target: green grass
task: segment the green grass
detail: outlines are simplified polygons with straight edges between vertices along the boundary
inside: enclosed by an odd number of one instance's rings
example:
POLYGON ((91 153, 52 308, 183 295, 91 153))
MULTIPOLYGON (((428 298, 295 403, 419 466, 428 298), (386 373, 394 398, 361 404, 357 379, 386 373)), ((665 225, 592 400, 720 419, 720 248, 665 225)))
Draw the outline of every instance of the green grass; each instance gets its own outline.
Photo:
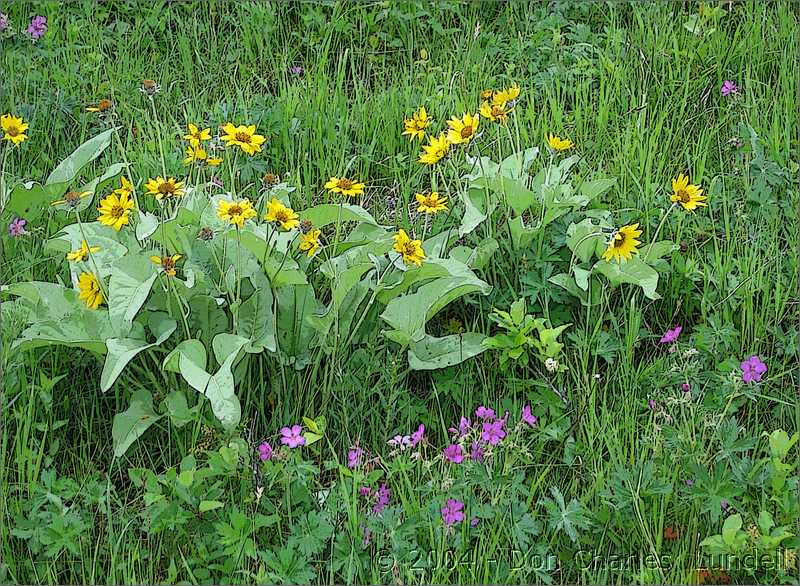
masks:
MULTIPOLYGON (((20 40, 1 39, 0 111, 21 114, 31 123, 30 138, 7 162, 8 182, 42 178, 77 145, 106 126, 84 106, 111 96, 119 135, 107 159, 131 161, 135 182, 161 173, 161 142, 168 174, 184 175, 182 136, 187 121, 215 127, 226 121, 257 124, 271 139, 242 182, 253 185, 264 171, 277 172, 296 188, 292 202, 297 210, 327 198, 321 186, 330 175, 355 174, 369 184, 365 206, 386 223, 401 222, 415 191, 429 187, 429 175, 415 162, 418 147, 399 135, 402 119, 423 103, 439 122, 476 107, 480 90, 518 82, 524 93, 509 134, 521 147, 542 146, 547 131, 563 133, 576 141, 581 178, 598 173, 618 180, 603 202, 621 223, 639 222, 649 243, 668 204, 671 178, 686 170, 710 195, 710 206, 692 215, 673 211, 661 234, 681 244, 653 303, 629 286, 603 290, 600 305, 569 309, 536 289, 546 278, 548 243, 540 240, 521 256, 504 243, 483 277, 496 288, 488 298, 471 297, 445 312, 475 331, 493 332, 487 313, 525 295, 540 314, 572 324, 558 386, 571 403, 561 414, 564 433, 529 457, 510 453, 498 468, 492 495, 519 494, 543 529, 534 540, 559 559, 551 575, 556 582, 694 582, 699 542, 722 526, 682 493, 691 460, 710 468, 724 450, 722 422, 734 417, 741 435, 758 443, 741 453, 758 462, 767 452, 765 434, 799 429, 800 224, 797 173, 800 64, 797 7, 788 2, 723 4, 729 11, 702 37, 682 26, 697 7, 675 3, 262 3, 214 1, 191 4, 116 0, 99 7, 91 1, 69 4, 16 2, 2 6, 18 29, 34 14, 47 14, 50 30, 36 48, 20 40), (603 493, 617 468, 636 472, 652 461, 656 478, 675 487, 670 494, 640 497, 629 520, 616 524, 603 493), (688 373, 698 394, 693 402, 670 401, 677 378, 669 371, 671 356, 655 344, 662 331, 680 322, 702 355, 688 373), (594 523, 577 544, 548 525, 541 501, 554 485, 581 504, 594 523), (751 395, 728 400, 725 369, 756 353, 770 365, 766 381, 751 395), (762 189, 742 124, 757 131, 766 157, 786 174, 762 189), (668 558, 661 570, 636 563, 615 569, 609 555, 668 558), (145 77, 158 81, 157 121, 138 87, 145 77), (579 548, 605 557, 603 562, 582 570, 574 561, 579 548), (741 96, 723 100, 718 89, 726 78, 741 85, 741 96), (678 540, 664 540, 665 527, 679 528, 678 540), (513 488, 513 471, 523 472, 522 488, 513 488), (306 68, 300 77, 287 72, 296 63, 306 68), (746 145, 738 150, 728 142, 738 136, 746 145), (651 396, 660 404, 654 413, 646 405, 651 396)), ((0 577, 3 581, 41 583, 254 581, 260 564, 244 557, 229 571, 202 573, 212 563, 196 538, 140 531, 143 491, 128 480, 128 468, 145 467, 160 475, 192 452, 202 461, 206 453, 197 446, 211 434, 213 452, 228 438, 199 417, 180 430, 163 420, 116 461, 110 448, 112 417, 127 407, 131 393, 142 387, 162 397, 181 382, 160 374, 159 357, 143 353, 105 396, 98 389, 100 362, 87 352, 66 348, 15 355, 7 347, 19 330, 4 311, 0 451, 0 577), (75 480, 79 492, 94 484, 110 487, 92 507, 93 523, 75 542, 75 549, 47 558, 13 533, 48 469, 75 480)), ((517 413, 523 403, 543 404, 544 384, 529 372, 503 372, 490 354, 442 372, 411 372, 402 353, 376 332, 367 345, 336 361, 317 354, 318 366, 299 371, 272 365, 251 370, 238 391, 243 405, 242 437, 260 438, 305 415, 327 417, 326 439, 316 464, 343 458, 355 441, 375 454, 386 453, 386 438, 425 423, 434 446, 446 446, 447 428, 481 403, 517 413)), ((387 544, 375 547, 352 575, 324 563, 339 556, 331 542, 316 559, 317 581, 466 583, 541 580, 509 552, 508 518, 482 521, 480 535, 458 550, 466 561, 454 564, 436 524, 419 530, 431 538, 430 566, 417 572, 387 544)), ((1 282, 68 278, 61 263, 42 244, 61 221, 53 216, 20 242, 2 236, 1 282)), ((393 498, 408 510, 426 510, 447 474, 436 468, 394 475, 393 498)), ((737 511, 751 524, 762 508, 776 511, 769 488, 749 484, 737 511)), ((226 481, 220 500, 233 507, 253 501, 247 467, 226 481)), ((288 533, 290 508, 280 510, 278 527, 252 531, 261 550, 276 549, 288 533)), ((501 132, 481 147, 494 159, 514 147, 501 132)), ((336 531, 360 533, 352 509, 336 531)), ((800 533, 798 508, 779 522, 800 533)), ((320 489, 337 481, 335 467, 318 478, 320 489)), ((738 583, 754 579, 745 572, 730 572, 738 583)), ((788 490, 798 496, 796 471, 788 490)))

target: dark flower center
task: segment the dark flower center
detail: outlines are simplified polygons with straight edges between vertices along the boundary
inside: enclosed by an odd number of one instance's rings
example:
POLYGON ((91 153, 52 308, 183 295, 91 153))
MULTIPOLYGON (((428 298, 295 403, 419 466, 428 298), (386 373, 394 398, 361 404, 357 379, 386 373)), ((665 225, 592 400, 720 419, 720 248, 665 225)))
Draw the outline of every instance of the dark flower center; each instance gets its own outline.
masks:
POLYGON ((124 212, 124 208, 119 204, 115 204, 112 208, 109 215, 114 218, 118 219, 123 216, 124 212))
POLYGON ((466 139, 472 136, 474 132, 473 127, 469 125, 465 125, 462 129, 460 133, 461 137, 462 138, 466 139))
POLYGON ((343 190, 347 190, 351 188, 354 184, 354 181, 347 179, 340 179, 337 184, 337 187, 343 190))
POLYGON ((677 194, 678 198, 681 203, 687 203, 689 202, 691 198, 689 194, 686 190, 682 189, 680 190, 679 190, 677 194))
POLYGON ((239 131, 241 132, 236 132, 235 136, 236 140, 243 143, 250 144, 251 139, 251 135, 249 133, 239 131))
POLYGON ((242 214, 243 211, 240 205, 233 205, 231 207, 230 205, 228 212, 230 216, 237 216, 242 214))
POLYGON ((158 190, 161 194, 166 195, 171 195, 175 193, 175 185, 170 182, 165 182, 158 185, 158 190))

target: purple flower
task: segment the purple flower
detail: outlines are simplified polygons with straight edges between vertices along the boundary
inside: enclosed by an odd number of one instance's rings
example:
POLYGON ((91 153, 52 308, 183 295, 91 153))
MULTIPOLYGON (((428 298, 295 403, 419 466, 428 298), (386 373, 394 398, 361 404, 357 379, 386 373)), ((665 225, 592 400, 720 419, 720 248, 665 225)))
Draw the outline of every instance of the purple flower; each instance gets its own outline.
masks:
POLYGON ((470 520, 470 526, 474 528, 475 527, 479 524, 480 520, 478 519, 480 518, 474 517, 470 520))
POLYGON ((280 431, 281 435, 280 442, 285 445, 292 449, 305 445, 306 441, 302 434, 302 425, 296 424, 289 427, 283 427, 280 431))
POLYGON ((757 355, 753 355, 740 364, 742 371, 742 381, 745 383, 757 382, 761 381, 763 375, 767 370, 766 364, 759 359, 757 355))
POLYGON ((471 446, 470 457, 473 461, 482 462, 484 458, 484 454, 485 450, 478 442, 474 442, 471 446))
POLYGON ((399 434, 392 438, 387 441, 387 444, 393 447, 397 447, 401 449, 401 451, 406 449, 407 447, 411 445, 411 437, 407 435, 404 436, 399 434))
POLYGON ((352 469, 358 468, 361 464, 361 459, 365 451, 359 447, 355 446, 349 449, 347 455, 347 468, 352 469))
POLYGON ((681 387, 684 393, 685 392, 689 392, 691 388, 690 384, 688 382, 684 382, 681 387))
POLYGON ((441 510, 442 519, 447 526, 451 526, 464 520, 465 516, 463 511, 464 507, 464 503, 455 499, 447 499, 445 506, 441 510))
POLYGON ((391 495, 391 491, 385 484, 381 484, 378 490, 375 492, 376 500, 372 508, 372 512, 377 515, 381 513, 385 507, 389 504, 391 495))
POLYGON ((459 424, 458 429, 454 428, 449 428, 448 430, 449 432, 460 436, 464 436, 470 431, 471 427, 471 421, 463 416, 461 416, 459 424))
POLYGON ((649 399, 648 402, 648 406, 651 410, 655 410, 656 406, 656 404, 654 400, 653 399, 649 399))
POLYGON ((723 499, 720 502, 720 506, 723 511, 728 512, 730 508, 730 506, 727 500, 723 499))
POLYGON ((739 90, 738 86, 731 80, 725 80, 722 85, 720 91, 722 96, 726 97, 732 94, 738 94, 739 90))
POLYGON ((682 326, 680 325, 671 330, 668 330, 664 333, 659 342, 661 344, 667 344, 676 342, 682 330, 682 326))
POLYGON ((33 41, 37 41, 40 38, 46 33, 48 29, 47 24, 47 18, 43 16, 35 16, 32 20, 26 31, 30 36, 33 41))
POLYGON ((485 442, 493 446, 497 445, 507 435, 503 428, 505 421, 501 419, 493 422, 483 422, 481 439, 485 442))
POLYGON ((443 450, 443 454, 447 460, 453 463, 458 464, 462 463, 464 458, 462 449, 459 444, 450 444, 443 450))
POLYGON ((215 175, 213 175, 210 180, 211 184, 219 188, 224 188, 224 184, 223 180, 215 175))
POLYGON ((411 434, 410 439, 411 443, 409 444, 413 447, 420 443, 424 438, 425 428, 423 424, 420 424, 417 430, 411 434))
POLYGON ((494 410, 481 405, 477 408, 475 412, 475 416, 480 419, 494 419, 496 415, 494 410))
POLYGON ((363 486, 359 488, 359 494, 362 496, 366 497, 370 496, 372 492, 369 486, 363 486))
POLYGON ((304 69, 302 66, 296 65, 289 68, 289 73, 296 76, 302 75, 304 73, 304 69))
POLYGON ((258 447, 259 456, 262 461, 267 461, 271 459, 273 454, 273 449, 269 443, 265 441, 261 443, 258 447))
POLYGON ((25 229, 27 222, 24 218, 17 217, 9 224, 8 229, 9 235, 12 237, 19 237, 28 234, 28 233, 25 229))
POLYGON ((0 32, 4 31, 9 29, 10 25, 10 23, 9 19, 7 15, 3 13, 0 13, 0 32))
POLYGON ((694 480, 692 479, 686 479, 685 481, 685 485, 688 487, 692 487, 694 484, 694 480))
POLYGON ((530 405, 525 405, 522 409, 522 415, 521 413, 522 420, 526 423, 531 427, 537 426, 538 418, 532 414, 530 405))

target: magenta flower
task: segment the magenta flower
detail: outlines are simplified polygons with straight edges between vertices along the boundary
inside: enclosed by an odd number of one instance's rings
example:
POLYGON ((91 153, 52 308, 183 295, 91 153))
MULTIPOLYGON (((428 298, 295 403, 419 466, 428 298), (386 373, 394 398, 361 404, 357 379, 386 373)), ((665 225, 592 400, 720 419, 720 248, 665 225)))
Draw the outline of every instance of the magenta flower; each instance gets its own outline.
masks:
POLYGON ((289 73, 296 76, 302 75, 304 73, 304 69, 302 66, 296 65, 289 68, 289 73))
POLYGON ((485 442, 493 446, 497 445, 507 435, 503 428, 505 421, 501 419, 497 421, 491 422, 488 421, 483 423, 482 430, 481 439, 485 442))
POLYGON ((28 233, 25 229, 27 222, 24 218, 17 217, 9 224, 8 229, 9 235, 14 238, 22 236, 28 234, 28 233))
POLYGON ((359 494, 362 496, 366 497, 370 496, 372 492, 369 486, 363 486, 359 488, 359 494))
POLYGON ((42 37, 46 33, 48 29, 47 24, 47 18, 43 16, 35 16, 32 20, 26 31, 30 36, 33 41, 36 41, 42 37))
POLYGON ((723 499, 720 502, 721 509, 727 513, 730 509, 730 506, 727 500, 723 499))
POLYGON ((349 449, 347 455, 347 468, 352 469, 358 468, 361 464, 361 459, 365 451, 359 447, 355 446, 349 449))
POLYGON ((411 437, 407 435, 402 435, 398 434, 392 438, 387 441, 387 444, 393 447, 400 448, 401 451, 412 445, 411 441, 411 437))
POLYGON ((413 447, 423 441, 424 437, 425 428, 423 424, 420 424, 417 430, 411 434, 410 439, 411 443, 409 444, 413 447))
POLYGON ((269 443, 265 441, 261 443, 258 447, 259 456, 262 461, 267 461, 271 459, 273 454, 273 449, 269 443))
POLYGON ((375 493, 376 499, 375 503, 373 504, 372 511, 374 514, 379 515, 389 503, 391 495, 391 491, 385 484, 381 484, 379 488, 375 493))
POLYGON ((459 444, 450 444, 443 450, 443 454, 447 460, 453 463, 458 464, 462 463, 464 458, 462 449, 459 444))
POLYGON ((521 416, 523 421, 531 427, 536 426, 538 422, 538 418, 534 415, 532 413, 530 405, 526 405, 522 407, 522 412, 521 416))
POLYGON ((9 19, 7 15, 3 13, 0 13, 0 32, 7 30, 10 28, 10 23, 9 19))
POLYGON ((474 528, 475 527, 479 524, 480 520, 478 519, 480 518, 474 517, 470 520, 470 526, 474 528))
POLYGON ((656 404, 654 400, 653 399, 649 399, 648 402, 648 406, 651 410, 655 410, 656 406, 656 404))
POLYGON ((451 526, 455 524, 463 521, 465 517, 463 509, 464 509, 464 503, 455 499, 447 499, 445 506, 441 510, 442 519, 447 526, 451 526))
POLYGON ((475 412, 475 416, 480 419, 494 419, 496 415, 494 410, 490 408, 483 406, 479 406, 475 412))
POLYGON ((302 426, 297 424, 290 427, 284 427, 280 429, 281 436, 280 440, 282 444, 287 446, 292 449, 305 445, 306 441, 302 434, 302 426))
POLYGON ((742 371, 742 381, 745 383, 757 382, 761 381, 763 375, 767 370, 766 364, 759 359, 757 355, 753 355, 740 364, 742 371))
POLYGON ((661 338, 659 342, 661 344, 667 344, 676 342, 682 330, 682 326, 678 325, 674 329, 666 331, 661 338))
POLYGON ((474 442, 471 446, 470 454, 470 458, 474 461, 479 462, 483 462, 485 450, 478 442, 474 442))
POLYGON ((689 392, 691 388, 690 384, 686 382, 685 381, 682 385, 682 388, 683 392, 689 392))
POLYGON ((731 80, 725 80, 720 88, 721 96, 726 97, 732 94, 738 94, 739 90, 738 86, 731 80))

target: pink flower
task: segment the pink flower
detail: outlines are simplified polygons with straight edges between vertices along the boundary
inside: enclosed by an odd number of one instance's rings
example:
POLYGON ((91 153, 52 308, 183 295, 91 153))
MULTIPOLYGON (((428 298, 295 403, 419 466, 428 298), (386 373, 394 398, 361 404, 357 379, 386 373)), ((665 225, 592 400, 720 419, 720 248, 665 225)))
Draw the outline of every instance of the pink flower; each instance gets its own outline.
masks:
POLYGON ((474 528, 475 527, 479 524, 480 520, 478 519, 480 518, 474 517, 470 520, 470 526, 474 528))
POLYGON ((494 419, 496 415, 494 410, 490 408, 483 406, 479 406, 475 412, 475 416, 480 419, 494 419))
POLYGON ((522 409, 522 415, 521 413, 522 420, 526 423, 531 427, 536 426, 538 422, 538 418, 534 415, 532 413, 530 405, 525 405, 522 409))
POLYGON ((497 421, 491 422, 488 421, 483 423, 482 430, 481 439, 485 442, 493 446, 497 445, 507 435, 503 428, 505 421, 501 419, 497 421))
POLYGON ((423 441, 424 437, 425 428, 423 424, 420 424, 417 430, 411 434, 410 438, 411 442, 410 444, 412 447, 418 444, 423 441))
POLYGON ((359 494, 364 497, 366 497, 370 496, 372 492, 370 487, 366 486, 363 486, 359 488, 359 494))
POLYGON ((42 37, 46 33, 48 29, 47 24, 47 18, 43 16, 35 16, 32 20, 26 31, 30 36, 33 41, 35 41, 42 37))
POLYGON ((720 88, 721 96, 726 97, 732 94, 737 94, 739 90, 738 86, 731 80, 725 80, 720 88))
POLYGON ((28 233, 25 229, 27 222, 25 219, 18 217, 11 221, 8 227, 8 231, 10 236, 16 238, 28 234, 28 233))
POLYGON ((667 344, 676 342, 682 330, 682 326, 678 325, 674 329, 666 331, 661 338, 659 342, 661 344, 667 344))
POLYGON ((464 436, 470 431, 471 427, 471 423, 470 419, 461 416, 459 424, 458 429, 454 428, 449 428, 448 430, 449 432, 460 436, 464 436))
POLYGON ((473 461, 482 462, 484 458, 484 454, 485 450, 478 442, 474 442, 471 446, 470 457, 473 461))
POLYGON ((743 373, 742 376, 742 381, 745 383, 757 382, 761 381, 763 374, 767 372, 767 365, 759 359, 757 355, 753 355, 740 364, 743 373))
POLYGON ((7 30, 10 26, 10 22, 7 15, 3 13, 0 13, 0 32, 7 30))
POLYGON ((445 506, 441 510, 442 519, 447 526, 451 526, 455 524, 463 521, 465 517, 463 509, 464 509, 464 503, 455 499, 447 499, 445 506))
POLYGON ((656 404, 654 400, 653 399, 649 399, 648 402, 648 406, 651 410, 655 410, 656 406, 656 404))
POLYGON ((347 468, 352 469, 358 468, 361 464, 361 459, 365 451, 359 447, 355 446, 350 448, 347 455, 347 468))
POLYGON ((302 425, 296 424, 289 427, 284 427, 280 429, 281 436, 280 440, 282 444, 287 446, 292 449, 305 445, 306 441, 302 434, 302 425))
POLYGON ((685 392, 689 392, 691 388, 690 384, 686 382, 684 382, 681 387, 684 393, 685 392))
POLYGON ((462 463, 464 458, 461 446, 458 444, 450 444, 443 450, 443 454, 447 460, 453 463, 458 464, 462 463))
POLYGON ((259 456, 262 461, 267 461, 271 459, 273 454, 273 449, 269 443, 265 441, 261 443, 258 447, 259 456))

